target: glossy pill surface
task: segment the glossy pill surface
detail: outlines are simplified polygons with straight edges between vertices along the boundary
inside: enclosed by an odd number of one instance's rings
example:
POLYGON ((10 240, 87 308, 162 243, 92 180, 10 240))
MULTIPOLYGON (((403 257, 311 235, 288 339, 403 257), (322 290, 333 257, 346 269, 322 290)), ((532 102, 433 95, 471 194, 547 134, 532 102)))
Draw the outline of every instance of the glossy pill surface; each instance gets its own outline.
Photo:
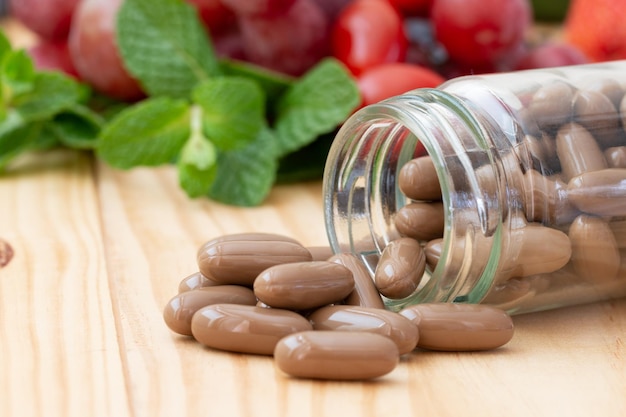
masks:
POLYGON ((442 196, 439 181, 432 158, 428 156, 424 156, 408 161, 401 169, 398 178, 398 186, 403 193, 408 197, 415 200, 441 200, 442 196))
POLYGON ((169 328, 173 331, 180 334, 190 336, 191 334, 191 323, 193 315, 200 309, 211 304, 226 303, 231 303, 248 305, 252 305, 256 304, 256 298, 253 292, 249 288, 233 285, 218 286, 199 288, 181 293, 173 297, 166 305, 163 312, 163 318, 169 328))
POLYGON ((560 128, 556 136, 557 151, 560 161, 565 182, 572 178, 585 172, 603 169, 607 167, 606 161, 604 155, 593 136, 583 127, 576 123, 568 123, 560 128))
POLYGON ((399 299, 407 297, 415 291, 420 282, 425 271, 426 261, 425 255, 420 243, 413 239, 409 238, 400 238, 390 242, 384 249, 376 268, 375 275, 375 283, 381 294, 392 299, 399 299))
POLYGON ((267 355, 273 354, 274 349, 279 340, 283 337, 296 332, 312 330, 312 324, 302 316, 294 312, 287 310, 244 305, 228 304, 215 304, 201 309, 194 315, 191 324, 191 330, 194 338, 199 342, 207 346, 218 349, 237 352, 267 355))
POLYGON ((344 301, 345 304, 349 305, 383 309, 385 308, 384 303, 369 271, 365 265, 356 255, 349 253, 341 253, 335 255, 328 259, 328 261, 338 263, 346 267, 352 272, 355 285, 354 290, 348 295, 344 301))
POLYGON ((621 262, 618 244, 608 222, 601 218, 589 215, 579 215, 570 226, 568 234, 572 244, 572 260, 576 273, 589 282, 595 282, 599 283, 611 280, 617 276, 621 262))
POLYGON ((579 210, 589 213, 601 216, 626 216, 626 169, 622 168, 612 168, 584 173, 572 178, 567 185, 567 190, 569 199, 579 210))
POLYGON ((215 286, 220 284, 207 278, 203 274, 199 272, 194 273, 189 275, 181 280, 178 287, 178 292, 180 293, 189 291, 195 289, 205 287, 215 286))
POLYGON ((343 265, 334 262, 322 261, 290 263, 270 267, 261 273, 254 282, 254 292, 259 300, 271 307, 299 310, 313 308, 340 301, 347 297, 354 290, 354 279, 351 271, 343 265))
POLYGON ((493 349, 501 346, 509 342, 513 335, 514 326, 511 317, 501 310, 487 305, 440 303, 419 304, 408 307, 400 311, 400 314, 412 321, 418 326, 420 335, 417 347, 427 349, 445 351, 472 351, 493 349))
POLYGON ((275 363, 280 370, 291 376, 303 378, 346 380, 356 380, 377 378, 389 373, 397 366, 399 359, 399 354, 396 344, 388 337, 373 333, 363 332, 344 332, 315 330, 297 333, 287 336, 279 341, 274 352, 275 363))
POLYGON ((394 221, 398 232, 405 236, 413 238, 419 241, 426 241, 442 237, 444 229, 444 214, 443 203, 439 202, 427 203, 419 202, 409 204, 401 208, 397 213, 394 221))
POLYGON ((405 317, 392 311, 354 306, 336 305, 319 308, 307 317, 315 330, 356 331, 363 331, 375 333, 391 338, 396 344, 401 355, 410 352, 417 346, 419 335, 417 326, 405 317))
POLYGON ((278 235, 264 234, 240 234, 225 236, 208 242, 199 249, 197 257, 198 266, 201 273, 214 281, 224 284, 252 285, 256 276, 264 270, 272 266, 286 263, 311 261, 312 257, 310 252, 303 246, 292 239, 278 235))

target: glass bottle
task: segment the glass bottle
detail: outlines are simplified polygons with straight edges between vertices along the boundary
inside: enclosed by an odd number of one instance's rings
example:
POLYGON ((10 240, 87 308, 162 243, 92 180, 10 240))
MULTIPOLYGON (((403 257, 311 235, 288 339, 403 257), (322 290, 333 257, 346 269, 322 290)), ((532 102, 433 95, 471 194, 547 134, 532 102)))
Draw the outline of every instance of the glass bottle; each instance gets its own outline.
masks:
MULTIPOLYGON (((324 176, 325 223, 333 251, 358 254, 373 275, 383 250, 392 241, 408 234, 430 248, 430 260, 417 289, 408 297, 384 300, 389 309, 397 310, 409 304, 428 302, 488 303, 516 314, 626 296, 626 70, 626 60, 606 63, 462 77, 448 81, 436 89, 418 89, 361 109, 343 124, 330 150, 324 176), (418 158, 431 158, 442 200, 409 196, 399 186, 404 165, 418 158), (407 214, 416 207, 443 210, 441 214, 413 221, 407 214), (421 237, 420 232, 441 221, 440 240, 421 237)), ((423 189, 427 176, 418 170, 411 180, 423 189)))

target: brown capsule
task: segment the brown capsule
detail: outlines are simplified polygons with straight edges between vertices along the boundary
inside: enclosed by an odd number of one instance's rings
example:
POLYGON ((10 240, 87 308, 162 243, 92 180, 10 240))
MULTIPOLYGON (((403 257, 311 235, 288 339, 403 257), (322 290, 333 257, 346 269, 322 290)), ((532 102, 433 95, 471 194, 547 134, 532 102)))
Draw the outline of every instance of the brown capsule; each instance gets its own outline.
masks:
POLYGON ((626 168, 626 146, 618 146, 607 148, 604 152, 608 167, 613 168, 626 168))
POLYGON ((276 345, 280 339, 290 334, 303 331, 312 330, 312 324, 306 319, 297 313, 287 310, 235 304, 216 304, 199 309, 192 319, 191 328, 193 337, 199 342, 209 347, 228 351, 266 355, 272 355, 276 345))
POLYGON ((557 81, 545 85, 536 91, 533 95, 528 107, 530 112, 540 127, 544 128, 548 126, 558 126, 568 121, 571 117, 572 112, 571 105, 574 93, 574 89, 568 84, 563 82, 557 81))
POLYGON ((556 180, 543 175, 535 170, 528 170, 524 175, 524 210, 527 220, 531 222, 539 222, 555 224, 562 224, 571 222, 579 213, 570 203, 567 195, 566 184, 556 178, 556 180))
POLYGON ((513 273, 514 276, 528 276, 553 272, 561 268, 568 263, 572 254, 572 245, 567 234, 559 230, 541 225, 542 224, 532 223, 520 228, 514 229, 511 233, 511 239, 517 242, 518 246, 518 250, 517 257, 513 260, 516 264, 513 273))
POLYGON ((611 168, 602 170, 589 172, 584 173, 572 178, 567 185, 568 198, 578 209, 584 212, 601 216, 626 216, 626 169, 622 168, 611 168))
POLYGON ((619 82, 613 79, 597 77, 599 78, 590 78, 584 85, 584 91, 591 91, 604 94, 606 96, 607 96, 616 109, 618 109, 622 98, 624 96, 624 92, 623 88, 619 82))
POLYGON ((441 190, 436 170, 431 156, 422 156, 409 161, 402 166, 398 178, 398 187, 407 197, 416 200, 441 200, 441 190))
POLYGON ((408 306, 399 312, 417 325, 420 335, 417 347, 431 350, 450 351, 471 351, 495 349, 509 342, 513 335, 514 326, 511 317, 502 310, 486 305, 472 304, 431 303, 408 306))
POLYGON ((560 128, 556 136, 557 151, 561 164, 563 176, 565 181, 569 181, 571 178, 586 172, 604 169, 607 165, 603 154, 593 136, 583 127, 576 123, 568 123, 560 128))
POLYGON ((614 146, 618 143, 621 137, 621 127, 618 112, 609 98, 605 95, 599 92, 591 91, 578 91, 573 100, 573 106, 574 120, 585 127, 594 137, 600 143, 601 147, 614 146))
POLYGON ((354 279, 351 271, 343 265, 334 262, 322 261, 291 263, 274 266, 267 269, 260 274, 254 282, 254 292, 259 300, 272 307, 296 310, 304 310, 318 307, 340 301, 347 297, 354 290, 354 279))
POLYGON ((334 253, 330 246, 307 246, 306 249, 311 253, 312 259, 310 260, 317 261, 325 261, 334 255, 334 253))
POLYGON ((275 363, 280 370, 291 376, 302 378, 341 380, 360 380, 376 378, 385 375, 394 370, 399 361, 399 353, 396 344, 388 337, 373 333, 365 332, 309 331, 289 335, 279 341, 274 352, 275 363))
POLYGON ((377 333, 390 338, 396 343, 400 354, 408 353, 415 349, 419 336, 418 329, 416 325, 397 313, 387 310, 354 306, 336 305, 319 308, 308 317, 315 330, 328 330, 352 332, 361 331, 377 333))
POLYGON ((225 236, 208 242, 199 249, 197 259, 200 272, 214 281, 224 284, 252 285, 257 275, 269 267, 286 263, 311 261, 312 257, 310 252, 303 246, 292 239, 278 235, 258 234, 242 234, 225 236))
POLYGON ((609 226, 613 233, 619 250, 626 249, 626 219, 617 219, 609 222, 609 226))
POLYGON ((382 295, 388 298, 395 299, 401 299, 407 297, 413 293, 418 286, 425 271, 425 256, 420 243, 413 239, 409 238, 400 238, 389 242, 383 251, 376 267, 374 278, 376 286, 382 295))
POLYGON ((328 261, 338 263, 346 267, 352 272, 355 285, 354 289, 347 297, 344 302, 347 305, 384 309, 384 303, 375 285, 371 274, 365 265, 356 255, 349 253, 340 253, 328 259, 328 261))
POLYGON ((441 238, 431 240, 426 244, 424 248, 424 252, 426 260, 426 263, 431 270, 434 271, 440 259, 443 247, 443 239, 441 238))
POLYGON ((178 287, 178 293, 184 292, 199 288, 215 286, 220 284, 208 278, 198 271, 182 279, 178 287))
POLYGON ((443 235, 445 218, 444 215, 443 203, 437 202, 430 203, 416 202, 407 205, 401 208, 396 214, 394 222, 399 233, 407 237, 410 237, 419 241, 428 241, 437 238, 441 238, 443 235))
POLYGON ((223 285, 218 286, 199 288, 181 293, 173 297, 166 305, 164 309, 163 316, 164 320, 169 328, 173 331, 180 334, 190 336, 192 316, 200 309, 209 305, 223 303, 229 303, 247 305, 255 305, 257 301, 253 292, 248 288, 242 286, 232 285, 223 285))
POLYGON ((620 255, 615 237, 607 221, 598 217, 587 215, 580 215, 570 224, 569 235, 572 245, 572 260, 576 273, 582 278, 588 281, 602 283, 616 278, 620 265, 620 255))

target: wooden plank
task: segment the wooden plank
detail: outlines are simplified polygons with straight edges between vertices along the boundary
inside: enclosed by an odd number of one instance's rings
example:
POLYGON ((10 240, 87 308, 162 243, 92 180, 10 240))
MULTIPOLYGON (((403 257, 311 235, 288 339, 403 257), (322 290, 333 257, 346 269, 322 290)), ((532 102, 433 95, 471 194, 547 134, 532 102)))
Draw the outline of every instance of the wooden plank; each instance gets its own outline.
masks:
POLYGON ((52 152, 41 158, 26 160, 18 169, 0 177, 0 237, 14 249, 14 257, 0 272, 0 416, 62 417, 75 416, 128 416, 129 411, 113 311, 102 249, 102 237, 91 163, 87 156, 73 152, 52 152))
POLYGON ((222 234, 250 231, 285 233, 309 245, 325 244, 320 183, 276 187, 265 205, 254 208, 231 207, 204 200, 189 200, 179 191, 173 169, 139 169, 124 173, 101 166, 99 176, 108 270, 115 285, 115 303, 119 308, 130 398, 134 416, 169 416, 176 413, 192 416, 316 416, 357 415, 372 416, 432 415, 443 416, 521 416, 586 415, 619 416, 626 414, 626 368, 624 338, 626 331, 626 299, 516 317, 517 332, 511 344, 492 352, 462 353, 417 352, 406 357, 394 372, 377 381, 348 383, 288 379, 275 368, 271 358, 221 352, 202 347, 189 338, 176 335, 168 330, 161 317, 162 306, 175 294, 179 280, 195 270, 195 251, 203 241, 222 234))

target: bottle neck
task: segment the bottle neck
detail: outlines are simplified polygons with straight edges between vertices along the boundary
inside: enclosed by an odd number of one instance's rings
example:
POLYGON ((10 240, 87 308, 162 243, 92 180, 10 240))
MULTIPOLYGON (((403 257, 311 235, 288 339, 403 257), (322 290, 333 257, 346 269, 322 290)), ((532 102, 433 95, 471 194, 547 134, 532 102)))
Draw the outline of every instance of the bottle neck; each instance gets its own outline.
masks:
POLYGON ((436 89, 421 89, 362 109, 351 117, 340 130, 329 153, 324 176, 325 221, 330 244, 335 252, 350 252, 359 256, 373 273, 381 253, 387 244, 400 236, 394 224, 394 218, 399 209, 411 202, 398 188, 397 181, 400 169, 407 161, 426 153, 432 158, 441 187, 445 222, 441 257, 434 270, 428 269, 417 291, 408 298, 400 300, 385 300, 388 308, 397 309, 415 303, 456 301, 479 302, 492 285, 500 254, 504 210, 507 205, 498 150, 492 141, 501 139, 496 124, 487 122, 456 97, 436 89))

